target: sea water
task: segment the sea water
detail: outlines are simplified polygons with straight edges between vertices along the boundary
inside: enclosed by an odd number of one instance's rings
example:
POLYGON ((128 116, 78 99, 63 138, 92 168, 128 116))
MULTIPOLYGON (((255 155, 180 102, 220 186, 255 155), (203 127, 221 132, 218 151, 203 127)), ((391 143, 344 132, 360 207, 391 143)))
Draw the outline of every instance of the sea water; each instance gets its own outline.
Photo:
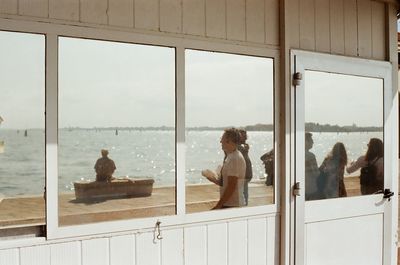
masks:
MULTIPOLYGON (((60 192, 73 192, 73 182, 80 180, 95 180, 94 164, 100 155, 100 149, 109 149, 109 157, 114 160, 117 168, 113 176, 118 177, 151 177, 155 179, 155 186, 175 185, 175 131, 149 130, 109 130, 61 129, 58 135, 58 176, 48 174, 47 178, 57 178, 60 192)), ((45 182, 45 130, 34 129, 26 131, 28 136, 24 136, 24 131, 1 129, 0 134, 0 141, 4 142, 3 151, 0 155, 0 193, 4 196, 17 196, 43 193, 45 182)), ((222 163, 224 155, 220 145, 221 131, 186 131, 185 165, 186 169, 185 176, 186 183, 190 184, 207 183, 206 179, 200 175, 203 169, 215 169, 222 163)), ((382 134, 377 132, 369 133, 317 133, 313 133, 314 145, 311 150, 316 156, 319 165, 336 142, 343 142, 347 150, 349 161, 354 160, 366 152, 368 142, 370 138, 375 137, 382 139, 382 134)), ((252 162, 254 180, 265 180, 265 171, 260 156, 273 148, 273 132, 255 132, 248 132, 249 155, 252 162)), ((57 143, 47 143, 52 145, 57 143)))

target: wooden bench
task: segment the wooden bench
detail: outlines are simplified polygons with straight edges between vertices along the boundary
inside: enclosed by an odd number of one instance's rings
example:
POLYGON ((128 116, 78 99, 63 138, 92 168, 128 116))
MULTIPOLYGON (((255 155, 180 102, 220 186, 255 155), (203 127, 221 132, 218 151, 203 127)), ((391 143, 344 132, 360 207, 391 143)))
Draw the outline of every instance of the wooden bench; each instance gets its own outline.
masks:
POLYGON ((80 181, 74 182, 75 196, 77 200, 82 200, 95 198, 118 197, 140 197, 151 196, 153 188, 154 179, 150 178, 116 178, 109 182, 91 181, 80 181))

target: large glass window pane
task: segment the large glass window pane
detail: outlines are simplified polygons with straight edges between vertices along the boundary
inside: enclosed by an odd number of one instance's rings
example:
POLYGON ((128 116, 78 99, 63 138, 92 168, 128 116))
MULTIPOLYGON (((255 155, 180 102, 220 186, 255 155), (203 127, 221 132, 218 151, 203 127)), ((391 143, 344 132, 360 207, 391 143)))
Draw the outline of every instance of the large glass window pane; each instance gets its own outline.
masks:
POLYGON ((268 58, 190 50, 186 50, 186 184, 186 191, 187 213, 196 212, 219 208, 265 205, 273 203, 274 164, 273 105, 273 60, 268 58), (224 134, 225 128, 229 130, 224 134))
POLYGON ((306 200, 326 199, 341 197, 373 194, 383 189, 384 176, 383 167, 383 79, 381 79, 312 71, 305 71, 305 130, 305 166, 306 200))
POLYGON ((123 219, 175 214, 175 51, 171 48, 71 38, 59 38, 59 45, 59 215, 60 225, 69 225, 123 219))
POLYGON ((6 227, 19 226, 41 225, 45 223, 44 212, 44 201, 43 197, 45 184, 45 117, 44 113, 45 107, 45 39, 43 35, 8 32, 0 31, 0 135, 0 229, 6 227))

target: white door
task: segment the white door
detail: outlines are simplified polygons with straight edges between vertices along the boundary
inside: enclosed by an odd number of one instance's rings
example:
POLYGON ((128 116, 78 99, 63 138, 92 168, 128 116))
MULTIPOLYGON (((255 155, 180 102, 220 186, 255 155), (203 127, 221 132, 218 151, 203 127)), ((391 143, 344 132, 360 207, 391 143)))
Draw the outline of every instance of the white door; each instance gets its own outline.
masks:
POLYGON ((397 102, 397 92, 392 92, 391 77, 391 67, 390 63, 297 51, 293 51, 292 56, 294 80, 292 88, 292 132, 294 144, 292 148, 292 168, 294 220, 294 260, 296 265, 396 265, 397 204, 397 102), (360 184, 361 167, 364 173, 360 184))

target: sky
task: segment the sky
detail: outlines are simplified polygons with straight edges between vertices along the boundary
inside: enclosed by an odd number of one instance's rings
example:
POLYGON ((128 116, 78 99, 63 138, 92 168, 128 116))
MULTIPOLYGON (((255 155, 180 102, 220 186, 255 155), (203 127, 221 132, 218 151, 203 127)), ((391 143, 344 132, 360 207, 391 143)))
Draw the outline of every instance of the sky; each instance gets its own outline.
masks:
MULTIPOLYGON (((59 38, 59 127, 103 127, 174 126, 175 118, 175 52, 174 48, 69 38, 59 38)), ((258 123, 269 124, 273 123, 273 60, 269 58, 190 50, 186 50, 185 87, 185 95, 186 127, 204 126, 217 127, 254 125, 258 123)), ((37 34, 9 33, 0 31, 0 115, 4 120, 0 128, 24 129, 44 127, 45 67, 45 37, 37 34)), ((307 83, 306 98, 306 121, 341 125, 382 126, 382 80, 325 73, 308 72, 305 78, 307 83)))

